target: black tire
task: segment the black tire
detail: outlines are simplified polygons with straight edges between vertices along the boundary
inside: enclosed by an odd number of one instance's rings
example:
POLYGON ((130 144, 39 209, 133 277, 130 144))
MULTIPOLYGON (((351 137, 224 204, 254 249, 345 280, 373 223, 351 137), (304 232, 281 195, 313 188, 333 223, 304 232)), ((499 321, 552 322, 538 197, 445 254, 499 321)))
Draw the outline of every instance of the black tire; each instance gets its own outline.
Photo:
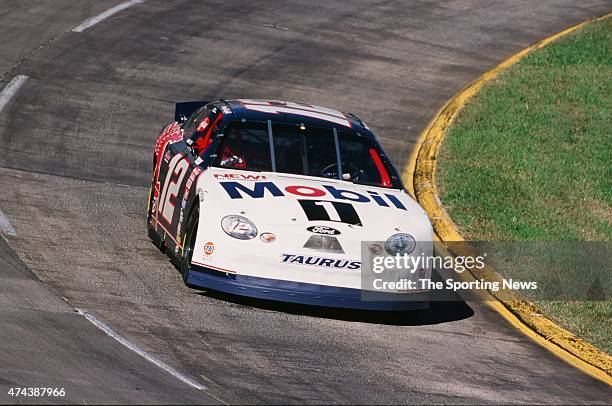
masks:
MULTIPOLYGON (((152 227, 151 224, 153 213, 152 214, 153 204, 154 178, 153 178, 149 189, 148 196, 147 215, 146 219, 148 234, 149 237, 155 246, 163 253, 165 252, 165 245, 162 239, 152 227)), ((155 170, 155 162, 154 160, 153 169, 153 174, 155 170)))
POLYGON ((182 275, 184 281, 187 286, 192 287, 187 282, 188 273, 190 269, 197 233, 199 217, 199 208, 196 206, 190 215, 185 232, 184 243, 179 269, 182 275))
POLYGON ((151 228, 150 223, 152 217, 153 201, 154 184, 155 178, 155 170, 156 166, 155 157, 153 160, 152 176, 150 186, 148 192, 147 218, 147 226, 149 229, 151 228))
POLYGON ((150 225, 152 217, 153 201, 153 186, 151 185, 148 191, 148 196, 147 215, 147 225, 150 229, 150 225))

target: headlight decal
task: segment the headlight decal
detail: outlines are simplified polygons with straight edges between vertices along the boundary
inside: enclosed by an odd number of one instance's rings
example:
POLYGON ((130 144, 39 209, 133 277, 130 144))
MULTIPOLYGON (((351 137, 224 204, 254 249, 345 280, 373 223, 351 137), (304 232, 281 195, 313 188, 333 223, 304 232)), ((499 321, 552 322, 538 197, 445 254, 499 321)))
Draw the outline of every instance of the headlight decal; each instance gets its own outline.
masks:
POLYGON ((234 238, 242 240, 247 240, 252 239, 256 237, 258 233, 256 226, 252 222, 246 218, 242 216, 234 215, 230 215, 224 217, 221 222, 221 226, 225 233, 234 238))
POLYGON ((393 255, 398 255, 396 254, 405 255, 410 254, 416 247, 416 242, 414 238, 410 235, 405 233, 400 233, 394 235, 388 239, 385 243, 385 250, 388 254, 393 255))

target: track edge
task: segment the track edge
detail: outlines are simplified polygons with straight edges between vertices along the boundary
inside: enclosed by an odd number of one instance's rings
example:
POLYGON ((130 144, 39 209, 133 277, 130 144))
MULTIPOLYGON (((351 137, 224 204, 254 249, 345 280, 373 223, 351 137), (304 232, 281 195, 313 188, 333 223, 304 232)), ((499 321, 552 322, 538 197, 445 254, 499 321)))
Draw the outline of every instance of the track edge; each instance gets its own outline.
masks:
MULTIPOLYGON (((450 242, 465 241, 458 229, 444 208, 438 196, 435 180, 436 161, 440 145, 448 129, 470 98, 477 94, 484 85, 497 77, 503 72, 532 52, 545 46, 573 32, 589 23, 603 20, 612 17, 612 12, 601 16, 576 24, 533 44, 513 55, 492 69, 481 75, 446 102, 422 131, 415 145, 408 162, 402 173, 402 177, 408 188, 409 193, 415 198, 428 214, 433 225, 437 238, 442 242, 450 242)), ((488 306, 500 315, 513 327, 562 360, 590 376, 612 386, 612 357, 571 333, 537 311, 533 304, 517 295, 502 295, 487 291, 479 294, 488 306)), ((494 278, 493 272, 489 271, 476 277, 488 279, 494 278)))

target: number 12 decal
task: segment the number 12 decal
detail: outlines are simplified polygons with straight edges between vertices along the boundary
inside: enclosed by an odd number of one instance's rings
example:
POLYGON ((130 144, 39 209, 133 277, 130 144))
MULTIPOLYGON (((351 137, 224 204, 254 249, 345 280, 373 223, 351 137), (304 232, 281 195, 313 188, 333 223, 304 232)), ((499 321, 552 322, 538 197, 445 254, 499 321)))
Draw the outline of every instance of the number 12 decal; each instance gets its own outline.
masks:
POLYGON ((331 201, 315 200, 304 200, 300 199, 298 201, 305 213, 309 221, 333 221, 362 226, 361 221, 354 207, 349 203, 331 201))
POLYGON ((188 161, 184 158, 182 154, 177 154, 170 160, 166 177, 160 198, 158 208, 158 213, 161 213, 162 218, 169 224, 171 224, 175 208, 174 204, 169 200, 173 199, 177 195, 183 179, 189 167, 188 161))

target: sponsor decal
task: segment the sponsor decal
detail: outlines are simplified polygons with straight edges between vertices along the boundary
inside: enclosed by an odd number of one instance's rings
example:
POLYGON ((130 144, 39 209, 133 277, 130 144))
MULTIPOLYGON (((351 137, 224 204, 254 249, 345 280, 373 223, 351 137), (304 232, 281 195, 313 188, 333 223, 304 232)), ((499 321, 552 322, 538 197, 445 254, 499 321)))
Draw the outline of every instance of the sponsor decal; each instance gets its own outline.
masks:
POLYGON ((209 256, 214 252, 215 248, 215 247, 213 242, 207 242, 204 246, 204 254, 208 256, 209 256))
POLYGON ((233 180, 250 181, 266 180, 266 175, 241 174, 243 173, 216 173, 214 175, 215 179, 233 180))
POLYGON ((197 127, 197 131, 199 132, 203 132, 209 126, 210 122, 210 118, 207 116, 201 121, 197 127))
POLYGON ((182 240, 180 235, 177 235, 175 242, 175 254, 178 254, 179 250, 180 249, 182 248, 181 243, 182 240))
POLYGON ((281 254, 281 263, 285 263, 289 264, 298 265, 313 266, 332 269, 342 269, 357 270, 361 269, 361 262, 359 261, 340 259, 334 259, 314 256, 293 254, 281 254))
MULTIPOLYGON (((154 149, 157 159, 163 151, 165 151, 167 145, 178 141, 182 139, 183 130, 180 127, 180 123, 174 122, 166 127, 162 132, 162 134, 158 138, 154 149)), ((158 158, 158 163, 160 160, 158 158)))
POLYGON ((195 167, 191 173, 186 183, 183 196, 183 200, 187 200, 188 195, 191 188, 196 179, 200 174, 202 172, 202 168, 200 167, 195 167))
POLYGON ((231 109, 228 107, 224 105, 220 107, 222 108, 221 109, 223 113, 223 114, 227 115, 232 113, 231 109))
POLYGON ((312 226, 307 228, 307 231, 318 234, 331 235, 336 235, 341 234, 341 232, 333 228, 325 226, 312 226))
POLYGON ((184 208, 182 207, 179 213, 179 220, 177 224, 177 228, 176 232, 177 236, 180 236, 182 229, 182 225, 184 217, 183 212, 184 214, 184 208))
POLYGON ((333 186, 325 185, 321 187, 316 187, 297 185, 286 186, 283 191, 273 182, 269 181, 261 182, 257 181, 253 183, 251 187, 245 185, 234 181, 224 181, 219 183, 225 190, 232 199, 241 199, 247 196, 254 198, 262 198, 267 196, 278 197, 285 197, 286 193, 302 197, 320 197, 324 196, 339 200, 361 203, 374 203, 382 207, 393 207, 403 210, 407 210, 401 201, 395 195, 388 193, 379 193, 375 191, 367 191, 367 195, 344 189, 340 189, 333 186))

